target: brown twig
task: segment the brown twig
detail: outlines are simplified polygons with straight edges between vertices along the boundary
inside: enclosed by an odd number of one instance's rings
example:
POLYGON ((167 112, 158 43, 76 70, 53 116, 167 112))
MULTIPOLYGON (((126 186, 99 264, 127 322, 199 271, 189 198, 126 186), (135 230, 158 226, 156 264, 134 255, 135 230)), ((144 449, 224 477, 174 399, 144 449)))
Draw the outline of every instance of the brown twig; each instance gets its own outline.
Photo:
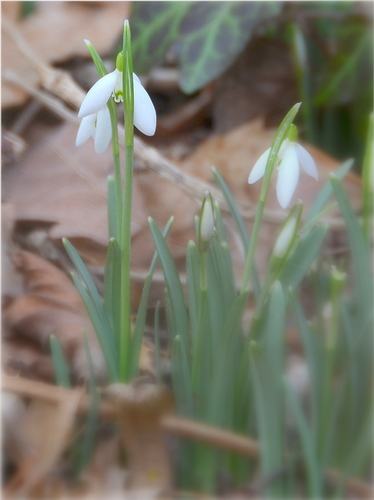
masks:
MULTIPOLYGON (((190 439, 223 449, 251 457, 259 457, 261 452, 260 446, 258 442, 248 437, 239 435, 233 432, 217 428, 210 425, 186 419, 173 415, 167 415, 160 421, 164 430, 173 435, 190 439)), ((70 394, 72 390, 61 388, 56 386, 2 373, 2 386, 4 391, 13 393, 25 397, 39 399, 58 404, 70 394)), ((330 469, 325 472, 326 481, 336 484, 343 480, 347 492, 360 498, 374 498, 374 490, 371 485, 357 478, 344 478, 339 471, 330 469)), ((118 417, 115 405, 109 401, 102 401, 100 405, 100 417, 107 420, 114 420, 118 417)), ((91 399, 87 394, 83 394, 77 407, 77 413, 86 415, 91 403, 91 399)))
POLYGON ((161 424, 166 431, 172 434, 180 437, 192 439, 207 444, 229 451, 252 457, 258 457, 260 454, 260 448, 258 442, 250 438, 246 437, 209 425, 172 415, 167 415, 162 419, 161 424))

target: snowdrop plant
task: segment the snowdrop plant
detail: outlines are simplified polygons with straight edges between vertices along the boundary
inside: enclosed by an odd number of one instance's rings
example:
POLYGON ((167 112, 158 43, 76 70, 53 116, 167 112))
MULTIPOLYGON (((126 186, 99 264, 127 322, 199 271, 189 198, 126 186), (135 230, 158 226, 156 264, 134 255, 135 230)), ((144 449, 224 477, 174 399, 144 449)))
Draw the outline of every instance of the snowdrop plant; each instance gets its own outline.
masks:
MULTIPOLYGON (((302 202, 292 207, 275 241, 264 277, 259 278, 255 263, 255 255, 273 171, 278 169, 277 196, 282 207, 288 207, 297 186, 300 166, 316 180, 318 175, 313 159, 297 142, 297 131, 293 123, 301 104, 294 105, 278 128, 271 147, 256 163, 249 177, 249 182, 263 181, 252 227, 248 234, 234 199, 218 171, 213 168, 213 174, 224 196, 240 235, 245 256, 244 271, 239 282, 235 279, 228 240, 220 208, 208 191, 204 195, 201 209, 196 221, 196 243, 190 240, 186 252, 186 285, 185 289, 166 241, 172 218, 162 233, 150 217, 149 224, 156 250, 147 275, 133 329, 130 320, 130 271, 134 125, 145 133, 154 133, 156 117, 148 95, 132 71, 130 26, 125 21, 122 52, 117 58, 116 69, 109 74, 92 45, 87 43, 100 78, 88 93, 79 112, 82 122, 78 132, 77 146, 93 136, 98 153, 108 146, 108 109, 111 129, 115 176, 108 179, 109 240, 104 279, 104 295, 100 296, 90 274, 74 247, 65 239, 64 244, 78 272, 72 276, 93 323, 106 361, 110 381, 127 381, 137 375, 140 350, 145 324, 149 292, 157 260, 161 263, 165 280, 165 306, 170 342, 172 384, 179 415, 256 438, 261 452, 259 457, 245 459, 233 453, 217 451, 200 443, 181 443, 179 456, 180 486, 212 492, 217 490, 217 479, 222 471, 231 484, 246 484, 260 474, 264 497, 293 498, 301 494, 314 498, 339 495, 344 485, 344 473, 361 474, 370 467, 370 433, 373 412, 370 387, 362 381, 372 380, 372 285, 369 254, 370 200, 372 184, 367 188, 364 199, 364 233, 339 182, 350 166, 344 164, 323 188, 306 218, 302 218, 302 202), (297 293, 302 280, 315 269, 328 227, 318 221, 332 192, 336 198, 347 227, 357 288, 348 302, 344 288, 347 280, 344 271, 334 267, 322 276, 315 276, 316 320, 308 321, 297 293), (310 380, 310 415, 305 412, 299 396, 286 376, 286 328, 289 305, 293 311, 299 330, 310 380), (117 101, 124 103, 125 163, 120 164, 116 106, 117 101), (330 465, 341 469, 343 478, 332 491, 328 490, 325 472, 330 465), (331 320, 322 324, 324 300, 331 305, 331 320), (293 416, 291 431, 285 414, 293 416), (298 476, 299 464, 304 472, 302 481, 298 476), (251 317, 247 316, 249 302, 251 317)), ((372 146, 367 155, 365 179, 373 179, 372 146)), ((56 360, 62 357, 55 338, 51 340, 56 360)), ((66 368, 59 364, 60 383, 66 383, 66 368)), ((159 311, 157 307, 155 323, 156 333, 159 311)), ((158 381, 162 375, 158 361, 158 381)))
POLYGON ((226 201, 240 234, 245 255, 245 267, 240 283, 235 282, 228 242, 219 206, 206 193, 196 223, 196 242, 188 243, 186 261, 187 297, 184 292, 175 263, 164 239, 154 222, 150 219, 150 226, 164 274, 166 286, 165 298, 171 349, 171 372, 178 414, 249 436, 256 436, 261 450, 259 461, 243 458, 196 443, 186 442, 180 449, 180 486, 212 492, 217 491, 217 479, 222 472, 236 484, 245 484, 260 471, 264 486, 262 496, 272 498, 293 498, 303 491, 306 497, 322 498, 330 491, 326 484, 327 467, 343 464, 340 482, 331 489, 338 495, 344 482, 344 475, 348 470, 369 470, 367 435, 373 406, 368 404, 370 388, 361 386, 357 371, 372 373, 371 356, 363 354, 371 342, 369 332, 373 314, 368 300, 372 293, 367 251, 359 225, 345 197, 339 181, 352 164, 344 164, 333 179, 323 187, 309 213, 303 216, 303 204, 299 201, 289 211, 275 241, 264 275, 260 280, 255 265, 255 253, 272 175, 276 167, 286 173, 291 160, 291 179, 289 185, 285 182, 282 200, 288 205, 297 183, 299 164, 314 178, 318 177, 314 162, 296 143, 294 120, 301 104, 296 104, 288 113, 277 130, 271 148, 263 157, 260 172, 264 179, 250 235, 246 231, 243 221, 231 193, 217 170, 213 168, 213 173, 226 201), (317 285, 315 318, 307 322, 297 290, 305 278, 323 269, 321 250, 328 228, 320 219, 327 209, 323 208, 333 191, 346 221, 358 278, 358 291, 353 294, 352 315, 348 319, 343 296, 344 280, 337 281, 342 275, 333 270, 331 278, 331 288, 317 285), (310 400, 311 414, 307 414, 292 381, 286 375, 287 362, 285 333, 291 305, 295 315, 306 356, 306 368, 310 376, 310 400), (332 302, 332 321, 319 325, 324 299, 332 302), (295 473, 296 456, 306 475, 306 484, 301 485, 295 473), (353 409, 357 403, 361 410, 353 410, 347 416, 345 396, 350 398, 353 409), (355 423, 360 427, 360 439, 355 443, 355 433, 348 430, 355 423), (244 320, 250 298, 252 304, 250 321, 244 320), (342 439, 338 426, 344 435, 344 460, 340 454, 342 439), (346 329, 346 337, 337 333, 343 323, 346 329), (360 341, 355 337, 356 325, 361 334, 360 341), (364 360, 361 366, 358 354, 359 350, 364 360), (354 396, 356 390, 361 394, 359 401, 354 396), (341 417, 339 425, 335 425, 337 414, 341 417), (339 398, 335 398, 335 389, 338 385, 339 398))
MULTIPOLYGON (((291 125, 288 136, 283 142, 277 156, 276 164, 278 171, 278 176, 276 188, 277 199, 282 208, 287 208, 292 198, 299 181, 299 167, 301 166, 307 174, 318 181, 318 172, 314 160, 305 148, 296 142, 297 138, 297 130, 295 125, 291 125)), ((248 183, 252 184, 264 176, 265 169, 270 153, 270 147, 260 157, 255 164, 248 178, 248 183)))
MULTIPOLYGON (((132 207, 134 126, 147 135, 154 135, 156 127, 156 113, 151 99, 132 69, 130 24, 126 20, 124 26, 122 51, 117 55, 115 71, 108 73, 100 57, 90 42, 85 41, 94 62, 100 78, 87 93, 77 114, 82 120, 77 134, 76 145, 80 146, 93 136, 95 151, 99 153, 104 152, 112 139, 114 167, 114 177, 108 177, 108 203, 109 239, 104 282, 104 296, 101 298, 87 269, 74 247, 65 239, 64 244, 80 276, 73 274, 73 279, 81 295, 96 331, 107 365, 110 381, 127 381, 136 374, 144 326, 149 283, 144 289, 143 306, 137 317, 133 333, 131 321, 130 267, 131 251, 131 223, 132 207), (124 132, 125 156, 123 166, 120 161, 120 152, 117 125, 117 103, 122 103, 124 112, 124 132)), ((150 268, 150 277, 154 274, 155 258, 150 268)))

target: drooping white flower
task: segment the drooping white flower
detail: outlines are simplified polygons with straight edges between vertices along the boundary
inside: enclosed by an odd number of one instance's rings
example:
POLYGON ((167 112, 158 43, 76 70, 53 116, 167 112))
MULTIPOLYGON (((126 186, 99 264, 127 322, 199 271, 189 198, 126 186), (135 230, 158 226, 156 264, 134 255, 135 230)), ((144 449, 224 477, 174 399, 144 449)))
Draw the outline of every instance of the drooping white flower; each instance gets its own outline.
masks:
MULTIPOLYGON (((286 208, 289 204, 295 191, 299 178, 299 166, 301 166, 308 175, 318 181, 318 173, 315 162, 310 154, 302 146, 287 138, 283 142, 278 154, 277 161, 278 175, 276 189, 277 198, 282 208, 286 208)), ((252 184, 263 177, 270 152, 270 148, 262 154, 255 164, 248 178, 248 183, 252 184)))
POLYGON ((92 136, 94 140, 94 148, 97 153, 103 153, 108 146, 111 138, 111 125, 110 114, 107 105, 99 111, 83 117, 76 138, 76 146, 78 147, 85 143, 92 136))
MULTIPOLYGON (((98 112, 105 107, 108 101, 112 97, 117 102, 123 102, 122 72, 117 69, 99 79, 88 92, 79 110, 78 117, 87 117, 98 112)), ((142 85, 138 77, 133 73, 134 97, 134 124, 136 128, 144 134, 150 136, 154 135, 156 128, 156 112, 153 104, 148 94, 142 85)))

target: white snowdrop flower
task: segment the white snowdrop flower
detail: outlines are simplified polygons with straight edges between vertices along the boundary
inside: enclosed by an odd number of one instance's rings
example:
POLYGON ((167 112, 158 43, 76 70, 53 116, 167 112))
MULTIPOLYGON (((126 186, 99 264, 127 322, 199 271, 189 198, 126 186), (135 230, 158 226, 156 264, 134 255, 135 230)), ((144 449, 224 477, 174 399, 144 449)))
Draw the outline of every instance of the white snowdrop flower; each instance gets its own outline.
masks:
MULTIPOLYGON (((103 109, 111 96, 117 102, 123 102, 122 72, 116 68, 115 70, 99 79, 88 92, 81 105, 78 115, 78 117, 87 117, 96 113, 103 109)), ((142 85, 138 77, 133 73, 134 95, 134 124, 136 128, 144 134, 150 136, 154 135, 156 128, 156 112, 153 104, 147 92, 142 85)))
POLYGON ((76 146, 78 147, 85 143, 92 136, 94 140, 94 148, 97 153, 103 153, 108 147, 111 137, 111 125, 110 114, 107 106, 105 104, 105 107, 97 112, 83 117, 76 138, 76 146))
MULTIPOLYGON (((318 173, 315 162, 310 154, 300 145, 293 140, 287 137, 283 142, 278 154, 276 165, 278 169, 278 175, 276 189, 277 198, 282 208, 287 208, 295 191, 299 178, 299 164, 303 168, 305 172, 316 180, 318 180, 318 173)), ((263 177, 270 152, 270 148, 262 154, 255 164, 248 178, 248 183, 252 184, 263 177)))

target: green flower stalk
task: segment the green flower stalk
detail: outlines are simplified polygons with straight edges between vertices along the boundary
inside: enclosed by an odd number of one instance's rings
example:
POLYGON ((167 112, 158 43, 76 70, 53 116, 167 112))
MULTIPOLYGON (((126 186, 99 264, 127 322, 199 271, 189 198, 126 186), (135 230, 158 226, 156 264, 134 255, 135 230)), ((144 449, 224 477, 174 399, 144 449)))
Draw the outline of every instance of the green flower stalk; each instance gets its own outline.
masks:
MULTIPOLYGON (((301 103, 297 103, 291 109, 283 120, 277 132, 272 145, 270 149, 265 152, 256 163, 249 177, 248 182, 251 183, 255 182, 262 177, 264 178, 260 194, 260 197, 256 212, 250 243, 247 254, 245 269, 241 290, 242 294, 249 289, 249 283, 251 276, 257 242, 262 219, 265 206, 270 186, 270 183, 273 171, 279 162, 279 155, 284 142, 287 138, 292 124, 300 107, 301 103)), ((294 175, 291 180, 294 181, 294 175)), ((287 195, 290 192, 286 191, 287 195)))

